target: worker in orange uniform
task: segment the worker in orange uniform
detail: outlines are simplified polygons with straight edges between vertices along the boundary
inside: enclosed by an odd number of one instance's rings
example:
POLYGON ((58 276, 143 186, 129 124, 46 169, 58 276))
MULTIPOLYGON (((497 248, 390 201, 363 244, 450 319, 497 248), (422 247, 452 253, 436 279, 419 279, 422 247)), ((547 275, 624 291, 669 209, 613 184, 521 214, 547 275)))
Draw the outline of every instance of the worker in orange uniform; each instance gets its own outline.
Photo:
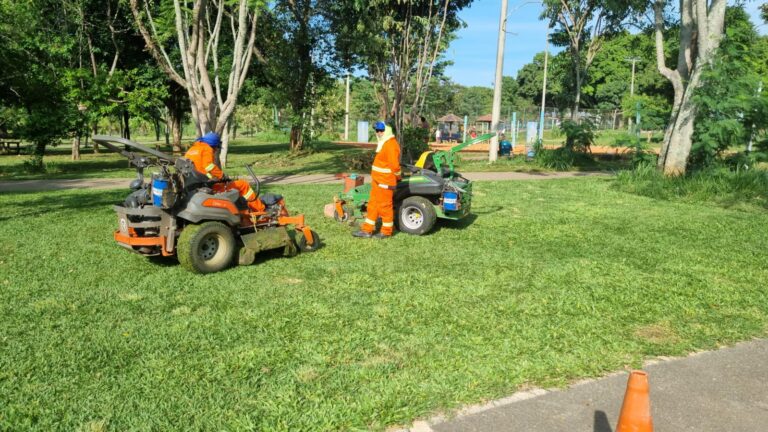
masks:
MULTIPOLYGON (((220 146, 221 141, 219 135, 213 132, 209 132, 196 140, 186 153, 184 157, 192 161, 197 171, 206 175, 209 179, 220 180, 224 178, 224 173, 220 167, 216 164, 215 159, 214 149, 220 146)), ((214 191, 218 193, 233 189, 237 189, 246 202, 251 210, 257 212, 263 212, 265 208, 264 204, 258 198, 248 182, 241 180, 233 180, 225 182, 215 183, 212 187, 214 191)))
POLYGON ((372 237, 382 239, 389 238, 393 233, 394 221, 393 197, 400 174, 400 147, 392 132, 392 128, 379 120, 374 126, 378 143, 376 153, 371 172, 372 182, 370 196, 367 206, 367 214, 359 232, 352 233, 354 237, 367 238, 372 237), (380 232, 373 234, 376 221, 380 217, 382 222, 380 232))

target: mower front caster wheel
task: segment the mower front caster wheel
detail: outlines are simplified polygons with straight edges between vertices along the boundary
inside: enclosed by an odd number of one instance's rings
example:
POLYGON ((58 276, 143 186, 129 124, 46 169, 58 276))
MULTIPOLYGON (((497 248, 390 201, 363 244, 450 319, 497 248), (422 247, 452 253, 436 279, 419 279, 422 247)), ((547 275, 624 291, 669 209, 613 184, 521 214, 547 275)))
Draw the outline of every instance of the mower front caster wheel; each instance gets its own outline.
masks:
POLYGON ((178 240, 177 247, 177 254, 180 264, 188 270, 197 273, 212 273, 225 269, 232 264, 236 250, 236 242, 230 227, 218 222, 206 222, 199 225, 189 225, 184 228, 178 240))
POLYGON ((405 199, 400 206, 398 213, 398 227, 400 231, 414 235, 422 235, 430 231, 434 225, 437 218, 434 206, 428 199, 420 196, 412 196, 405 199))
POLYGON ((298 247, 301 252, 311 252, 315 251, 319 248, 321 243, 319 235, 313 230, 310 230, 312 235, 313 240, 313 244, 308 244, 307 239, 301 231, 297 233, 296 241, 298 247))

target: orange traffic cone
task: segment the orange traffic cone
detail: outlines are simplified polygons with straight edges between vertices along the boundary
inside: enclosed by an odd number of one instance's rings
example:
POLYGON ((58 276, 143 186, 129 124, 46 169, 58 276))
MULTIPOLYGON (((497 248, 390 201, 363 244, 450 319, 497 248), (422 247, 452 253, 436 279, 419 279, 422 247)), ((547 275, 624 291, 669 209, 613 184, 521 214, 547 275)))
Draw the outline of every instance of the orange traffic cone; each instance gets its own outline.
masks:
POLYGON ((616 430, 616 432, 652 432, 653 428, 650 410, 650 406, 648 376, 646 372, 642 371, 632 371, 629 377, 621 411, 616 430))

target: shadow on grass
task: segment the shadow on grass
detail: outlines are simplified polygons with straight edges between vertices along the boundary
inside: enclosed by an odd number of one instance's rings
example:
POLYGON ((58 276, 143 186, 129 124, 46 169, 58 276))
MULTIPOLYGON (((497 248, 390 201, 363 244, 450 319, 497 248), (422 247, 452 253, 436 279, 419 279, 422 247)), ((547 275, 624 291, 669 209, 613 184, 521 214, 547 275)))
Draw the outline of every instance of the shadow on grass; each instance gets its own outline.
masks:
POLYGON ((495 206, 479 211, 477 211, 473 210, 472 214, 469 216, 484 215, 489 215, 497 212, 504 209, 503 208, 502 206, 495 206))

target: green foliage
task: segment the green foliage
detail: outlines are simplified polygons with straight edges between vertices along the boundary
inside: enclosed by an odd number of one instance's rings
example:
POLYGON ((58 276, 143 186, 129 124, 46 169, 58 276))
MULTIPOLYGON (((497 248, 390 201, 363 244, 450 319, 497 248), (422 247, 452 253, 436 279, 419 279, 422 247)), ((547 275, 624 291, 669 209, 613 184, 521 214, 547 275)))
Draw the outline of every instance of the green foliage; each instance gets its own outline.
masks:
POLYGON ((585 120, 580 123, 578 123, 571 121, 564 121, 561 126, 566 138, 564 146, 576 152, 586 153, 590 151, 590 146, 594 144, 595 136, 594 125, 590 122, 585 120))
POLYGON ((694 100, 698 108, 694 136, 689 165, 695 168, 711 166, 716 163, 723 153, 734 146, 744 147, 750 138, 754 127, 761 131, 768 127, 768 121, 765 117, 766 97, 758 91, 766 77, 765 73, 768 69, 768 62, 765 57, 766 51, 766 41, 758 36, 750 22, 748 14, 740 7, 727 8, 726 19, 726 35, 721 43, 713 64, 702 74, 702 84, 695 95, 694 100))
POLYGON ((589 154, 590 146, 594 144, 595 135, 593 126, 590 122, 585 120, 580 123, 569 121, 564 121, 561 126, 562 130, 566 137, 565 143, 561 147, 554 149, 547 149, 542 146, 539 140, 535 147, 535 161, 542 166, 560 171, 564 171, 569 169, 576 163, 582 164, 590 162, 592 159, 589 154))
POLYGON ((454 114, 462 117, 466 115, 471 118, 475 118, 487 114, 491 112, 493 97, 493 89, 486 87, 473 86, 471 87, 460 87, 454 98, 456 104, 454 114))
POLYGON ((634 123, 639 107, 640 117, 640 123, 639 128, 642 130, 663 130, 668 122, 671 111, 671 104, 667 97, 662 95, 636 95, 633 97, 627 95, 622 100, 621 104, 623 115, 625 119, 631 119, 634 123))
POLYGON ((554 149, 546 149, 539 146, 535 151, 535 159, 536 163, 544 167, 560 171, 567 171, 573 166, 575 159, 575 153, 572 149, 565 147, 561 147, 554 149))
POLYGON ((768 188, 768 171, 755 169, 747 170, 743 169, 733 170, 725 168, 711 168, 703 170, 699 170, 685 176, 667 177, 657 170, 654 164, 641 164, 635 170, 619 172, 615 186, 619 190, 658 199, 669 200, 681 200, 687 202, 709 202, 728 207, 750 205, 768 208, 768 197, 765 192, 768 188))
POLYGON ((340 157, 345 168, 349 171, 365 173, 370 171, 375 155, 373 151, 370 150, 362 152, 346 153, 340 157))
POLYGON ((633 168, 637 168, 641 166, 651 166, 655 165, 658 156, 652 151, 649 148, 645 141, 641 139, 636 133, 632 133, 622 132, 621 134, 615 137, 611 145, 617 147, 629 147, 630 161, 633 168))
POLYGON ((402 160, 417 160, 420 155, 425 151, 429 150, 430 129, 418 127, 407 126, 404 128, 401 146, 402 160))

